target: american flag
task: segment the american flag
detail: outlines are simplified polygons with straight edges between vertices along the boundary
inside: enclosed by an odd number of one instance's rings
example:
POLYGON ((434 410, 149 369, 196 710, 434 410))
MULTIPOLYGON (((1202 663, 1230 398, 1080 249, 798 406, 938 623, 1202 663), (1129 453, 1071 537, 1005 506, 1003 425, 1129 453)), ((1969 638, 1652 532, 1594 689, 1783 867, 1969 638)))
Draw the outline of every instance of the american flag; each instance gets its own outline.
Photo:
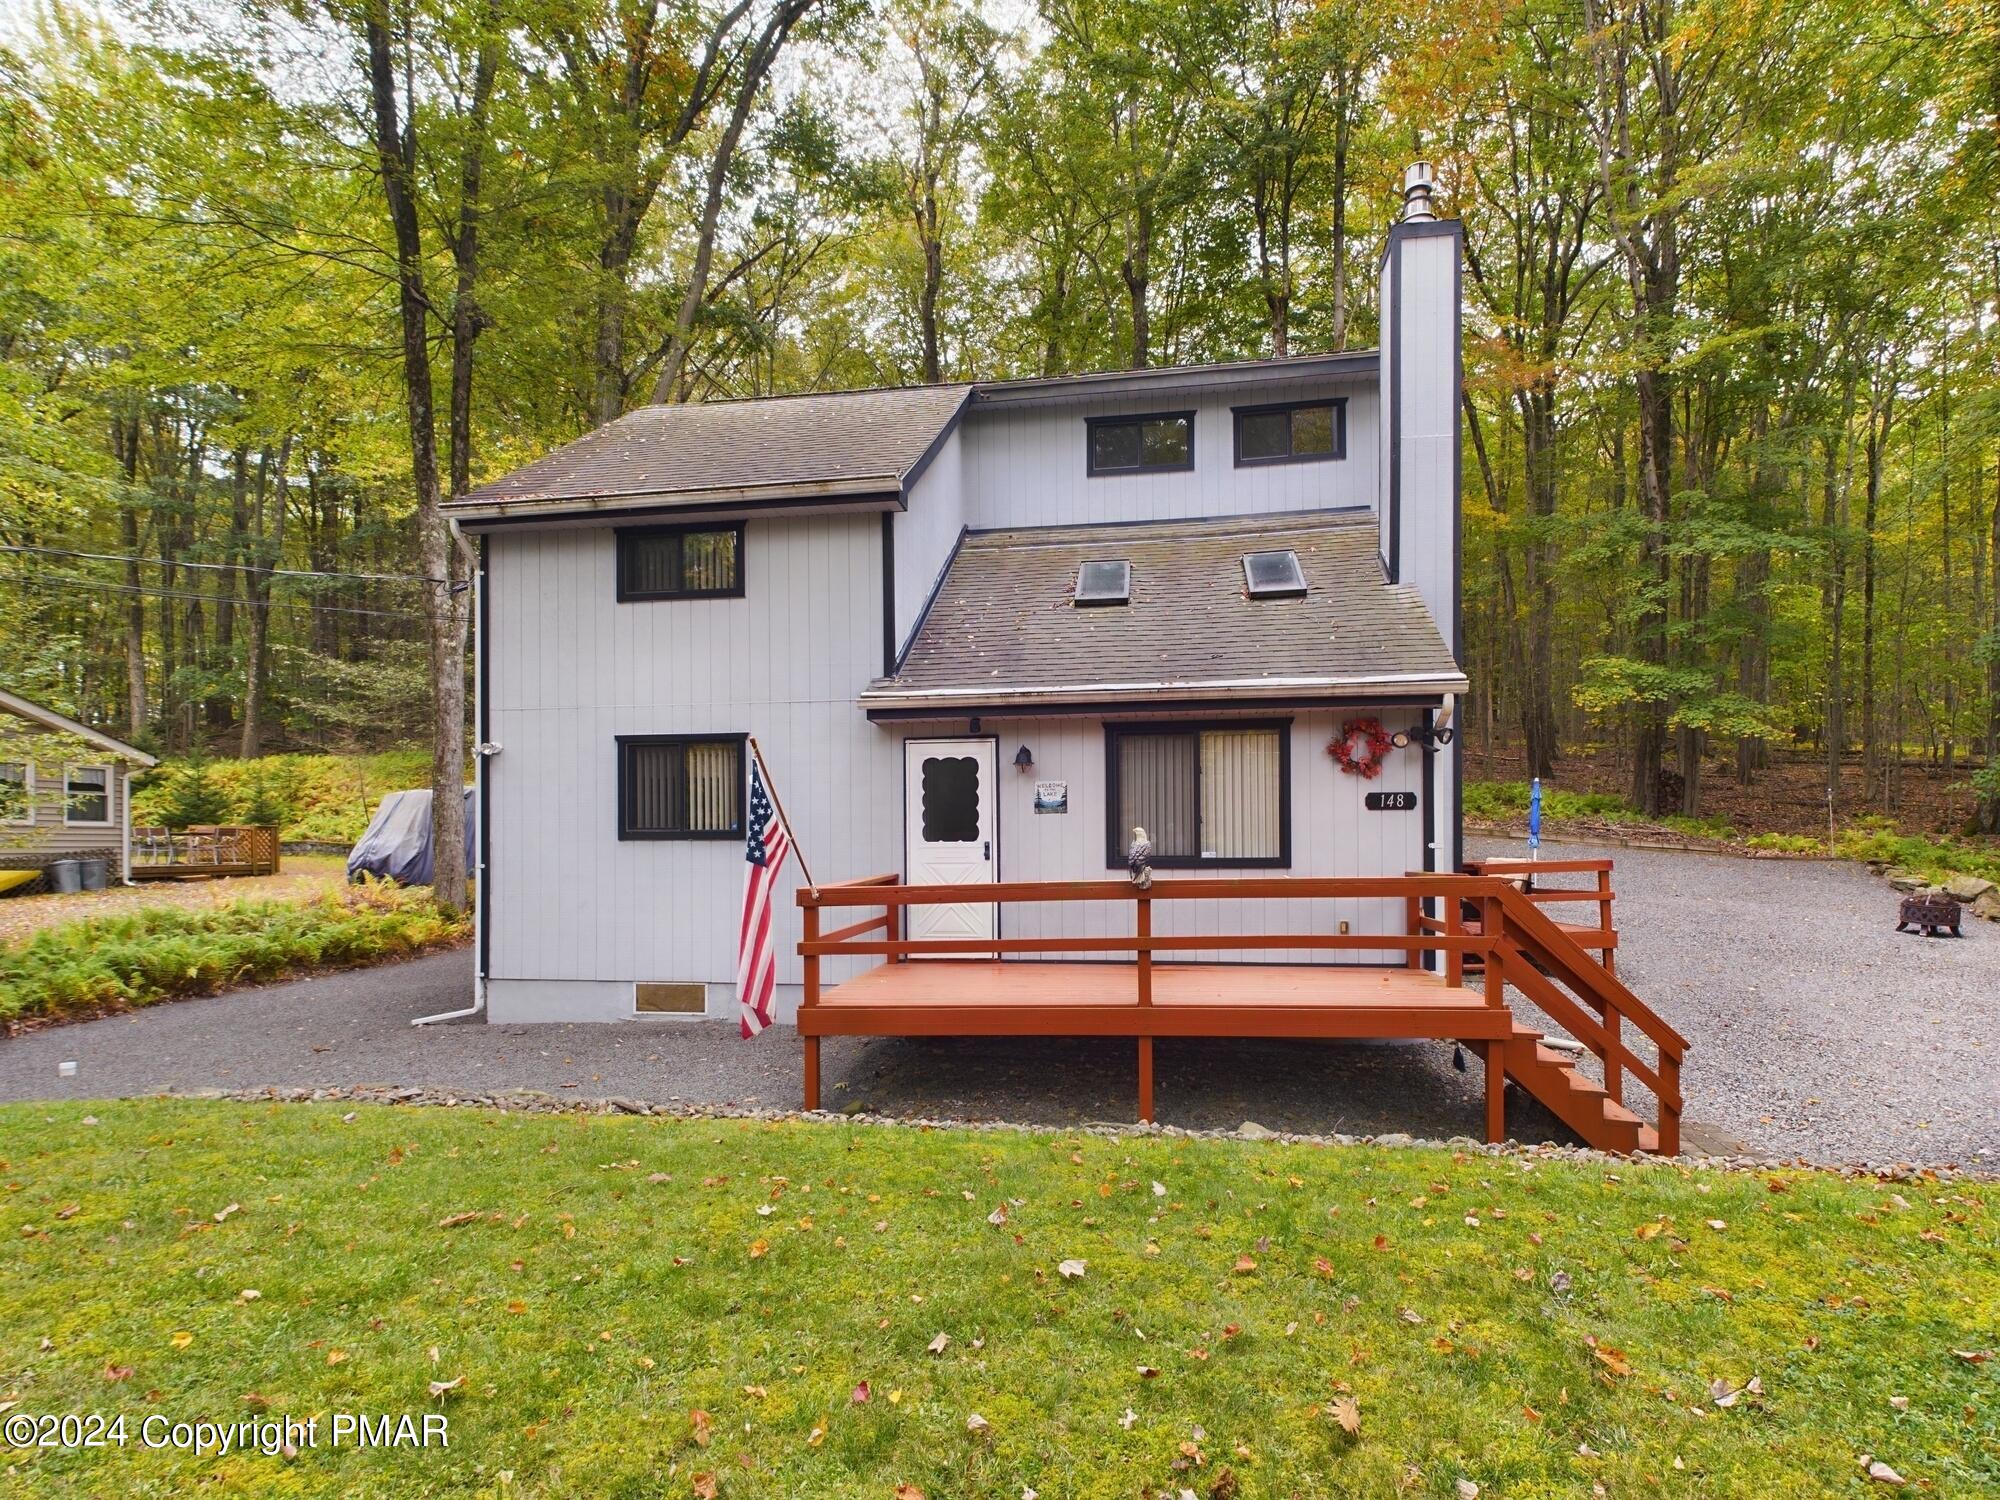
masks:
POLYGON ((753 1038, 772 1023, 771 1003, 775 987, 773 892, 781 868, 791 848, 789 836, 764 783, 757 758, 750 757, 746 852, 747 870, 740 932, 737 984, 742 1037, 753 1038))

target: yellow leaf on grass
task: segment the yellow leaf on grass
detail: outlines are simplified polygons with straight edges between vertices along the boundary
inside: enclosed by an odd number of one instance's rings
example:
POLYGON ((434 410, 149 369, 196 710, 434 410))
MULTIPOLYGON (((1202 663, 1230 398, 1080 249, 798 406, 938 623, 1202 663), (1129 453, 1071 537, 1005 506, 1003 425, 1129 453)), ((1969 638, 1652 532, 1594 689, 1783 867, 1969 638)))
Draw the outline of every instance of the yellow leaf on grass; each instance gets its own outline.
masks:
POLYGON ((752 1241, 748 1249, 749 1258, 754 1259, 762 1258, 768 1253, 769 1245, 765 1240, 760 1238, 752 1241))
POLYGON ((170 1344, 176 1349, 184 1349, 190 1346, 194 1341, 194 1336, 191 1332, 183 1330, 174 1332, 170 1339, 170 1344))
POLYGON ((325 1362, 331 1367, 345 1362, 348 1357, 347 1353, 340 1349, 336 1348, 329 1351, 325 1362))

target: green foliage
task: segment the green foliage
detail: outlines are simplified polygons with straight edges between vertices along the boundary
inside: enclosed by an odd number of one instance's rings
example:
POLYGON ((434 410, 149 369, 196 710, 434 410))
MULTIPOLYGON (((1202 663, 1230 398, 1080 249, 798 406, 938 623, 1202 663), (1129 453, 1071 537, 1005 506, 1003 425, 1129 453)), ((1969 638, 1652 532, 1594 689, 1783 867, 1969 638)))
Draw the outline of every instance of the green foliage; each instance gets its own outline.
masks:
POLYGON ((12 947, 0 947, 0 1024, 145 1005, 324 968, 352 967, 456 944, 470 933, 467 921, 442 914, 426 891, 365 883, 308 903, 242 902, 205 910, 154 906, 129 914, 92 917, 40 930, 12 947))
POLYGON ((184 829, 193 825, 214 825, 230 822, 236 811, 232 797, 217 781, 212 771, 213 761, 206 756, 198 754, 170 768, 151 809, 157 823, 172 829, 184 829))
MULTIPOLYGON (((224 822, 277 822, 283 840, 350 844, 362 834, 384 793, 429 785, 430 757, 425 750, 406 749, 366 755, 277 755, 248 761, 214 760, 207 762, 207 776, 226 799, 224 822), (280 813, 276 820, 251 816, 256 811, 280 813)), ((169 761, 133 790, 135 822, 159 822, 167 791, 182 766, 169 761)))
POLYGON ((1921 874, 1933 882, 1941 882, 1955 875, 1966 874, 2000 882, 2000 848, 1975 846, 1952 839, 1904 835, 1880 828, 1853 828, 1840 831, 1832 850, 1839 857, 1885 864, 1921 874))
POLYGON ((936 1500, 1128 1500, 1135 1495, 1451 1496, 1462 1479, 1491 1497, 1607 1493, 1724 1500, 1869 1491, 1856 1457, 1868 1452, 1937 1496, 1990 1494, 1996 1471, 1984 1428, 1994 1368, 1953 1354, 1991 1350, 2000 1307, 1994 1187, 1970 1181, 1901 1192, 1867 1178, 1385 1150, 1019 1132, 165 1100, 0 1106, 15 1180, 0 1234, 0 1345, 34 1364, 33 1411, 234 1412, 253 1389, 277 1413, 443 1411, 450 1447, 218 1458, 139 1448, 86 1448, 33 1463, 38 1496, 170 1492, 318 1495, 510 1492, 545 1500, 699 1494, 712 1474, 723 1495, 885 1500, 904 1484, 936 1500), (1346 1435, 1332 1404, 1355 1400, 1360 1431, 1346 1435))
MULTIPOLYGON (((1728 819, 1671 814, 1648 817, 1613 793, 1571 791, 1545 783, 1543 790, 1543 826, 1545 834, 1553 836, 1565 821, 1584 820, 1597 823, 1628 824, 1662 827, 1695 837, 1725 839, 1736 835, 1728 819)), ((1468 781, 1464 784, 1463 801, 1465 816, 1478 821, 1524 824, 1530 803, 1531 789, 1528 783, 1468 781)))

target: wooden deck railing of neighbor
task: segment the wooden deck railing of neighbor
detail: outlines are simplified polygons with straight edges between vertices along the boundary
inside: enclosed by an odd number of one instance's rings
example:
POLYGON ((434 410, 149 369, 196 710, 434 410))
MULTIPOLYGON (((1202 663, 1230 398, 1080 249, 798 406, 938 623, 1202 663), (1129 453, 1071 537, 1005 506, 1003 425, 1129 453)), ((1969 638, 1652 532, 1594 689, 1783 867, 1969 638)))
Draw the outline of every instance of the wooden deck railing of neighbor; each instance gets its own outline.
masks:
POLYGON ((1486 1135, 1504 1140, 1504 1083, 1510 1076, 1601 1150, 1679 1152, 1680 1071, 1688 1043, 1521 889, 1500 876, 1426 874, 1376 878, 1175 879, 1161 874, 1145 892, 1124 881, 908 886, 887 875, 800 891, 804 988, 798 1023, 805 1045, 805 1108, 819 1106, 820 1040, 829 1035, 1022 1035, 1128 1037, 1137 1041, 1139 1117, 1153 1119, 1153 1043, 1160 1037, 1454 1038, 1485 1059, 1486 1135), (996 903, 1002 911, 1041 903, 1092 903, 1130 908, 1127 935, 907 939, 899 914, 910 905, 996 903), (1153 929, 1157 903, 1235 900, 1382 902, 1403 914, 1402 932, 1320 931, 1308 914, 1288 932, 1160 934, 1153 929), (1601 1063, 1602 1082, 1592 1080, 1515 1015, 1509 989, 1558 1025, 1601 1063), (822 984, 822 965, 838 957, 880 960, 842 983, 822 984), (1259 963, 1258 953, 1363 954, 1360 962, 1259 963), (1655 1124, 1648 1126, 1624 1104, 1628 1080, 1653 1095, 1655 1124), (1172 963, 1174 953, 1239 953, 1249 962, 1172 963), (1368 960, 1385 952, 1405 956, 1393 965, 1368 960), (1627 1036, 1650 1043, 1650 1057, 1637 1052, 1627 1036), (1468 965, 1478 970, 1478 987, 1467 985, 1468 965))
POLYGON ((142 826, 132 829, 132 879, 195 879, 278 873, 281 855, 277 828, 269 826, 197 826, 181 830, 142 826))

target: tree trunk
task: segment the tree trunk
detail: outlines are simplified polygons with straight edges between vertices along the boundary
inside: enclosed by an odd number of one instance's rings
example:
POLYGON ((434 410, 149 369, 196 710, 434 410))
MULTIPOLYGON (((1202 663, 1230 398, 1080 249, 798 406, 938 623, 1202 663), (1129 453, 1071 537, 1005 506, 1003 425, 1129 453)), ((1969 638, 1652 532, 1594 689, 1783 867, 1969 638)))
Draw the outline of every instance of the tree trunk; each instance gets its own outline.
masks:
POLYGON ((120 503, 120 537, 125 556, 124 577, 128 601, 125 609, 126 725, 128 736, 136 741, 145 734, 148 724, 143 579, 138 559, 141 541, 139 519, 133 503, 137 482, 139 427, 136 420, 113 419, 114 442, 127 487, 120 503))
POLYGON ((1149 312, 1150 260, 1153 232, 1151 206, 1143 200, 1133 208, 1128 218, 1126 229, 1126 252, 1120 264, 1120 274, 1127 291, 1131 323, 1131 369, 1144 369, 1150 362, 1150 316, 1149 312))
POLYGON ((268 673, 269 609, 272 570, 282 561, 288 467, 293 438, 289 433, 282 439, 274 465, 267 449, 260 460, 254 519, 254 562, 245 583, 250 604, 245 659, 245 688, 239 755, 247 760, 263 754, 263 704, 268 673))
POLYGON ((1523 392, 1518 402, 1522 420, 1524 472, 1530 511, 1530 533, 1524 552, 1524 585, 1528 602, 1527 655, 1521 707, 1528 777, 1550 778, 1554 776, 1557 730, 1553 701, 1553 647, 1556 630, 1555 547, 1549 532, 1557 507, 1556 405, 1553 391, 1544 381, 1523 392))
POLYGON ((432 692, 432 821, 434 892, 439 905, 450 911, 462 910, 467 899, 464 845, 464 648, 458 597, 451 588, 453 551, 442 511, 431 372, 428 353, 422 240, 415 193, 417 151, 414 122, 402 127, 386 0, 373 0, 364 20, 374 144, 395 243, 404 392, 417 503, 417 520, 432 692))

